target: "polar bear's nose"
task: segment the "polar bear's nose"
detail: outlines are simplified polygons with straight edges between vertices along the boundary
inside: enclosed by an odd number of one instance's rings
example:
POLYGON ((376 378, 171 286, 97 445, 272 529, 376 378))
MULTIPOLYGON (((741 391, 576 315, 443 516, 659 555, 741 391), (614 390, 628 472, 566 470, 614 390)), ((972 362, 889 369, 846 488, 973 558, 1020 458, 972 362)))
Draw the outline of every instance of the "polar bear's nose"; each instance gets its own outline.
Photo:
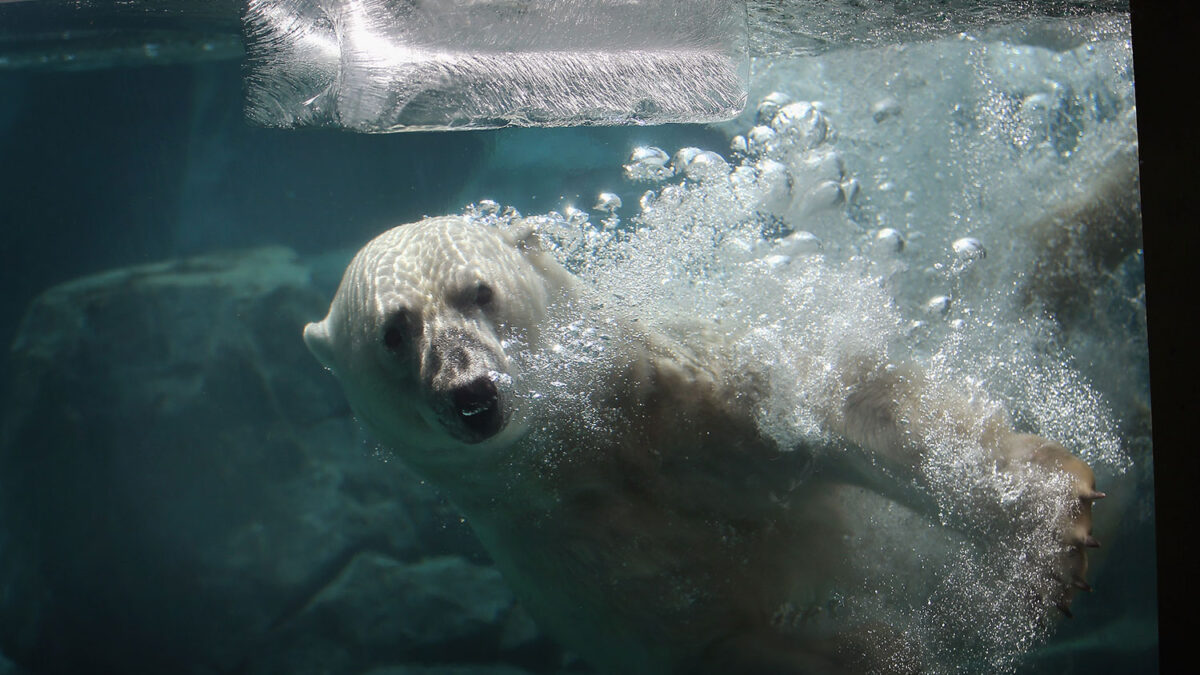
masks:
POLYGON ((498 389, 493 381, 488 377, 481 377, 452 390, 452 401, 458 420, 479 440, 483 440, 496 434, 503 426, 503 415, 501 409, 498 389))

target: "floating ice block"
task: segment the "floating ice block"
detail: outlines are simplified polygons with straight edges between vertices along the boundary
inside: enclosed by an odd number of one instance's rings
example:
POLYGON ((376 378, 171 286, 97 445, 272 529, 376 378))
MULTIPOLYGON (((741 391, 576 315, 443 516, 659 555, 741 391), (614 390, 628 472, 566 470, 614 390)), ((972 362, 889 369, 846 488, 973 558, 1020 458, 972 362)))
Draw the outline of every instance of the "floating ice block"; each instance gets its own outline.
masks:
POLYGON ((497 127, 645 124, 718 121, 736 116, 745 105, 748 68, 745 0, 249 0, 244 20, 247 43, 247 117, 260 124, 278 127, 323 126, 366 132, 493 128, 497 127))

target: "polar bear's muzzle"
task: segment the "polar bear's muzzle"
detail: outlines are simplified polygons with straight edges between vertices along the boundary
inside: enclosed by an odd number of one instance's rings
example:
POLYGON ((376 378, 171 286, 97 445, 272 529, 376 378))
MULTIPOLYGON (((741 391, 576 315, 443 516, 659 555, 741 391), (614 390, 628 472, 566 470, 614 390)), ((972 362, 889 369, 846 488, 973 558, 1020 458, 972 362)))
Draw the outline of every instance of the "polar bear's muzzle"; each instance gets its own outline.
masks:
POLYGON ((504 423, 504 417, 498 388, 490 377, 480 377, 464 385, 454 388, 451 392, 452 409, 458 421, 470 434, 473 440, 481 441, 491 437, 500 431, 504 423))
POLYGON ((443 427, 451 434, 464 442, 477 443, 496 435, 505 425, 507 413, 495 374, 502 371, 501 358, 473 332, 459 329, 440 330, 431 340, 423 365, 424 377, 430 384, 433 406, 443 427))

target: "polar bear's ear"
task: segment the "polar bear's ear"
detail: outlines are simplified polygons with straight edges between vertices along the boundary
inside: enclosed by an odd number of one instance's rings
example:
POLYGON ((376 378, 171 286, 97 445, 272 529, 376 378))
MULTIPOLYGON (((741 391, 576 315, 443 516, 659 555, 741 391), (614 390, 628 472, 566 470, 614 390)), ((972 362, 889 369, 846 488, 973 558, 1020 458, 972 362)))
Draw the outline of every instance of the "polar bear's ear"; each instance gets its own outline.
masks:
POLYGON ((544 251, 536 223, 528 219, 523 219, 513 223, 506 228, 505 232, 517 249, 524 252, 539 252, 544 251))
POLYGON ((308 323, 303 332, 303 336, 305 344, 317 359, 328 369, 335 370, 335 364, 333 340, 328 328, 328 319, 317 323, 308 323))

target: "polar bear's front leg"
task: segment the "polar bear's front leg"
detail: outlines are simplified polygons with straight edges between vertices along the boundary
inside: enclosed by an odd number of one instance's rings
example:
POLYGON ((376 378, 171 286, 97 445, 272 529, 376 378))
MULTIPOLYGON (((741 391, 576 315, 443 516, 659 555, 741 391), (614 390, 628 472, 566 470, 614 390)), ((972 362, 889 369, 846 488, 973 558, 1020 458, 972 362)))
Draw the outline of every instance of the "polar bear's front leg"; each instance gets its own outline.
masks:
POLYGON ((1093 473, 1088 464, 1054 441, 1013 430, 1004 411, 994 404, 933 383, 915 368, 860 360, 845 368, 836 402, 828 414, 831 426, 862 449, 851 467, 869 486, 879 489, 917 509, 985 539, 1023 525, 1054 532, 1056 547, 1045 556, 1044 581, 1037 593, 1070 617, 1070 601, 1077 590, 1088 590, 1086 549, 1100 545, 1092 535, 1092 504, 1106 495, 1096 490, 1093 473), (992 490, 973 489, 986 482, 992 490))

